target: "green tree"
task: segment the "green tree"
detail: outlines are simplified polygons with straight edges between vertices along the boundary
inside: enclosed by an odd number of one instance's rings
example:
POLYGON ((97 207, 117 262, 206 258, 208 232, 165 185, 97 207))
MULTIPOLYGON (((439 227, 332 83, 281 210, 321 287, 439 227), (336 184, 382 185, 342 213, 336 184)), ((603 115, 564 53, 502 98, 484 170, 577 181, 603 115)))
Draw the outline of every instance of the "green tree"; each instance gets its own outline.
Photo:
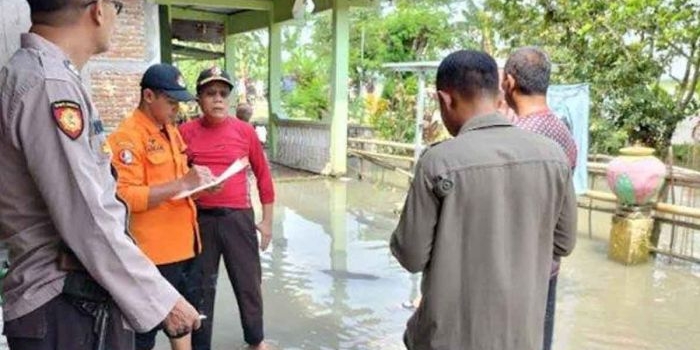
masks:
MULTIPOLYGON (((473 47, 476 43, 471 34, 463 31, 466 26, 466 21, 453 15, 457 10, 457 5, 462 1, 442 0, 430 0, 422 1, 398 0, 384 2, 382 6, 353 10, 350 39, 350 72, 353 83, 353 94, 351 100, 351 119, 358 121, 367 121, 378 129, 380 136, 397 141, 412 141, 414 136, 415 96, 417 92, 417 79, 412 73, 394 73, 382 68, 385 63, 439 60, 445 53, 458 48, 473 47), (362 87, 372 88, 383 77, 385 88, 379 104, 383 108, 369 108, 360 94, 362 87)), ((327 32, 320 32, 315 42, 323 43, 330 39, 327 32)))
POLYGON ((260 30, 256 31, 250 32, 235 35, 233 39, 235 75, 240 78, 255 80, 264 80, 267 78, 268 64, 268 35, 267 30, 260 30))
POLYGON ((548 50, 557 66, 554 80, 559 83, 590 82, 592 92, 591 149, 595 152, 613 153, 624 143, 642 143, 665 152, 678 121, 698 111, 698 91, 700 69, 700 3, 680 0, 621 0, 617 1, 595 0, 546 0, 534 1, 486 0, 484 8, 476 11, 477 16, 490 23, 497 29, 492 38, 498 47, 498 52, 505 56, 511 48, 526 45, 538 45, 548 50), (673 63, 684 62, 681 74, 669 71, 673 63), (674 81, 670 89, 665 82, 670 79, 674 81))
POLYGON ((326 41, 322 45, 314 39, 319 32, 330 32, 329 13, 324 13, 311 18, 307 21, 292 22, 285 27, 283 31, 283 74, 285 80, 293 85, 289 90, 283 90, 282 95, 283 108, 290 118, 320 120, 327 116, 329 111, 330 89, 329 83, 330 79, 330 40, 326 41))

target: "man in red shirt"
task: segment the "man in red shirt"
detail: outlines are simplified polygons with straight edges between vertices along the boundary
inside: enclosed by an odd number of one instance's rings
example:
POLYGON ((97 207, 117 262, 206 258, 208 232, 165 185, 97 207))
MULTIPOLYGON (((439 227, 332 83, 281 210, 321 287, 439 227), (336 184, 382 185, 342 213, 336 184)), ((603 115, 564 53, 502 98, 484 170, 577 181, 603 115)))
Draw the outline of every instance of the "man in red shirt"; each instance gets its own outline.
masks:
MULTIPOLYGON (((559 144, 566 155, 572 169, 576 167, 577 148, 572 135, 564 122, 548 107, 546 95, 550 80, 551 64, 545 52, 533 47, 525 47, 517 50, 510 56, 505 65, 502 86, 508 106, 514 110, 517 115, 513 124, 521 128, 547 137, 559 144)), ((554 317, 556 300, 556 289, 561 257, 555 255, 550 276, 549 289, 546 306, 543 350, 550 350, 553 338, 554 317)))
POLYGON ((203 115, 199 118, 181 125, 180 131, 187 146, 186 153, 191 164, 209 167, 216 177, 237 160, 247 157, 257 180, 259 196, 263 209, 263 220, 255 226, 250 190, 245 170, 228 179, 217 193, 202 193, 197 200, 199 226, 203 250, 197 262, 201 269, 202 279, 200 284, 201 304, 197 306, 202 314, 209 316, 202 324, 201 329, 192 335, 193 350, 210 350, 211 344, 214 305, 219 262, 222 255, 238 303, 245 341, 249 344, 251 349, 265 349, 263 326, 263 309, 261 287, 261 266, 258 248, 264 252, 271 240, 274 193, 272 178, 262 147, 252 126, 228 114, 229 98, 233 85, 228 74, 217 67, 202 71, 197 81, 197 96, 203 115), (256 230, 261 231, 261 241, 259 247, 256 230))

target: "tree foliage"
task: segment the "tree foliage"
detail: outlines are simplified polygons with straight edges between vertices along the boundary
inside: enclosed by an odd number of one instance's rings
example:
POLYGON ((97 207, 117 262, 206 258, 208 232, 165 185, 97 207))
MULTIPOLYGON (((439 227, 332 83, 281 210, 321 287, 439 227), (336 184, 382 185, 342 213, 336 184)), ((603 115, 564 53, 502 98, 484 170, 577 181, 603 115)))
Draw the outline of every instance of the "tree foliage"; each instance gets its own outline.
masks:
MULTIPOLYGON (((383 137, 399 141, 411 141, 414 132, 413 117, 415 110, 416 77, 409 73, 393 73, 382 67, 385 63, 433 60, 439 60, 451 51, 463 48, 479 48, 501 59, 506 58, 513 48, 528 45, 540 46, 549 52, 555 64, 553 83, 590 83, 592 95, 590 131, 592 152, 612 153, 625 144, 639 142, 663 150, 668 144, 678 121, 700 109, 700 1, 668 0, 529 0, 525 1, 505 0, 384 0, 379 7, 352 8, 350 39, 350 118, 356 122, 369 123, 378 128, 383 137), (386 87, 381 97, 371 94, 379 84, 386 87)), ((283 31, 283 70, 284 78, 283 105, 289 116, 322 119, 329 112, 332 29, 330 12, 309 17, 306 22, 288 23, 283 31)), ((263 31, 235 36, 236 76, 264 81, 267 71, 267 33, 263 31)))
MULTIPOLYGON (((455 0, 430 0, 418 2, 405 0, 383 2, 382 6, 351 9, 350 49, 350 119, 355 122, 372 124, 384 138, 402 141, 412 141, 414 132, 415 96, 417 92, 416 77, 409 73, 396 74, 383 68, 385 63, 436 60, 445 54, 469 41, 465 35, 456 35, 465 25, 465 21, 451 21, 455 0), (379 83, 387 87, 380 97, 371 94, 379 83), (370 99, 364 95, 365 90, 370 92, 370 99)), ((289 54, 289 59, 285 61, 284 73, 287 79, 293 79, 294 89, 283 93, 283 101, 287 114, 294 117, 320 118, 328 114, 330 58, 332 54, 332 19, 329 13, 312 17, 307 23, 290 24, 285 31, 284 48, 289 54), (311 42, 304 42, 304 30, 309 30, 311 42)))
POLYGON ((587 82, 591 84, 592 98, 592 116, 591 125, 592 151, 613 153, 626 143, 641 143, 663 151, 669 144, 677 123, 684 118, 698 111, 698 81, 700 73, 700 3, 692 1, 672 0, 623 0, 617 1, 595 0, 550 0, 532 1, 486 0, 483 9, 477 9, 473 15, 490 24, 490 41, 498 44, 497 52, 504 57, 511 48, 527 45, 536 45, 548 50, 557 66, 554 77, 555 82, 564 83, 587 82), (672 71, 671 67, 679 67, 681 71, 672 71))

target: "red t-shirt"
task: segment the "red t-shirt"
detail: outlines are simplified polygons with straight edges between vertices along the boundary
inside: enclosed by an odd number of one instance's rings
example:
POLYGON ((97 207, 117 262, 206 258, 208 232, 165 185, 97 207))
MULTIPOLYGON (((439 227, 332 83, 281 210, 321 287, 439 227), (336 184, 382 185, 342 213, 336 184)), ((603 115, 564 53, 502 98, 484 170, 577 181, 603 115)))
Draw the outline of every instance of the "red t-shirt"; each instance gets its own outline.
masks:
MULTIPOLYGON (((261 144, 252 126, 234 117, 229 117, 220 123, 213 125, 207 123, 204 117, 180 125, 180 132, 187 146, 186 152, 189 160, 192 164, 209 167, 216 177, 224 171, 236 160, 247 156, 256 179, 261 204, 269 204, 274 202, 274 189, 270 170, 261 144)), ((215 194, 203 193, 197 200, 198 205, 205 208, 211 208, 224 207, 238 209, 247 209, 252 207, 250 192, 246 171, 241 171, 230 178, 225 182, 222 190, 215 194)))

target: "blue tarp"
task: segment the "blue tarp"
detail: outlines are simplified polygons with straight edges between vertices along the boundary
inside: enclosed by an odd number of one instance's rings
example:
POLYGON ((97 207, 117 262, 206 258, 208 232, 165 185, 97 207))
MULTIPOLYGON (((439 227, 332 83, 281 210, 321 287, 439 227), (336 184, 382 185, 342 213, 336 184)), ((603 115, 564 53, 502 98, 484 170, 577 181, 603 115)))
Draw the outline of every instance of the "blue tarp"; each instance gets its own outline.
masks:
POLYGON ((583 194, 588 188, 588 182, 587 161, 588 155, 589 133, 590 95, 589 84, 577 84, 575 85, 552 85, 548 90, 548 102, 552 110, 559 115, 571 130, 576 144, 578 153, 575 172, 574 173, 574 184, 577 194, 583 194))

